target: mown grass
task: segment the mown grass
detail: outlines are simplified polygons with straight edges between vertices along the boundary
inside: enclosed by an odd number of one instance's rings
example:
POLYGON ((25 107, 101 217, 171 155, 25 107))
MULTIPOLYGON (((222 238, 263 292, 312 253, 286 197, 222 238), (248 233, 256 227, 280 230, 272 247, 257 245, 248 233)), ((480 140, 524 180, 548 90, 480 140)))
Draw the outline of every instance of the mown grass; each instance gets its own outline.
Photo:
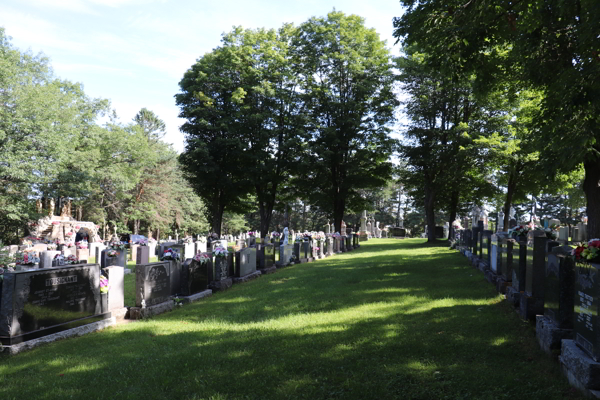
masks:
POLYGON ((539 350, 531 325, 522 321, 485 280, 457 252, 447 250, 447 244, 426 245, 422 239, 395 240, 383 239, 366 242, 359 250, 311 263, 292 266, 150 320, 118 326, 82 337, 56 342, 19 355, 0 359, 0 398, 4 400, 28 398, 45 399, 79 398, 92 399, 449 399, 581 399, 561 375, 558 365, 539 350))

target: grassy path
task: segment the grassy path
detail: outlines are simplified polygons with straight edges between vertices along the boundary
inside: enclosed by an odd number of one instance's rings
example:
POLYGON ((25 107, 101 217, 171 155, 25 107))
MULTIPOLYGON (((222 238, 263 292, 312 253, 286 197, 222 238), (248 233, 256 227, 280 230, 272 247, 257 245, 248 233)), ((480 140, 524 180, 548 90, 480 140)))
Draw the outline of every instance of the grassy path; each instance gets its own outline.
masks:
POLYGON ((521 321, 477 271, 469 266, 465 258, 444 246, 426 246, 422 239, 398 240, 370 240, 358 250, 311 263, 292 266, 199 302, 146 321, 124 325, 81 337, 50 344, 16 356, 0 358, 0 399, 279 399, 580 399, 560 374, 558 365, 538 349, 532 326, 521 321))

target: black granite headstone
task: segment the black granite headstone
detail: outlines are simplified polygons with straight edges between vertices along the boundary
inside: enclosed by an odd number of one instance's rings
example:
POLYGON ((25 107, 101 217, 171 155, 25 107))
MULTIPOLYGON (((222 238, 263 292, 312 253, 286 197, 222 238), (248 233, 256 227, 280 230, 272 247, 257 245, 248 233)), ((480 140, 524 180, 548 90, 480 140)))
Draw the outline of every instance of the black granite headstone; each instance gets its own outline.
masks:
POLYGON ((575 288, 575 264, 571 254, 571 247, 567 246, 553 248, 547 256, 544 297, 544 315, 550 318, 557 324, 559 329, 573 329, 575 288))
POLYGON ((214 256, 214 281, 218 281, 226 279, 230 276, 228 266, 228 257, 218 257, 214 256))
POLYGON ((600 264, 590 263, 580 263, 576 263, 575 304, 574 338, 577 345, 581 348, 596 361, 600 361, 600 328, 598 309, 600 302, 600 276, 599 274, 600 264))
POLYGON ((435 237, 436 239, 440 239, 444 238, 444 228, 441 226, 435 226, 435 237))
POLYGON ((171 275, 172 263, 169 261, 159 262, 136 266, 136 306, 138 307, 155 305, 169 300, 172 292, 172 273, 171 275))
POLYGON ((0 342, 4 345, 10 345, 37 338, 111 317, 111 313, 102 313, 99 286, 100 264, 77 264, 75 265, 26 271, 6 272, 3 279, 0 283, 2 287, 0 301, 0 342))
POLYGON ((102 268, 110 266, 117 266, 126 267, 127 265, 126 259, 127 253, 127 249, 121 250, 116 250, 117 253, 117 257, 108 257, 108 252, 113 249, 107 248, 108 249, 102 250, 100 258, 101 263, 100 264, 102 268))
POLYGON ((209 282, 209 277, 208 270, 212 268, 211 261, 205 264, 203 264, 193 259, 188 259, 182 264, 181 277, 181 294, 185 296, 189 296, 193 294, 201 292, 207 289, 209 282))
POLYGON ((276 261, 275 256, 275 246, 272 244, 267 244, 262 247, 263 256, 263 262, 262 267, 265 268, 270 268, 274 266, 276 261))
POLYGON ((513 244, 513 263, 512 286, 517 292, 525 291, 527 264, 528 251, 527 250, 527 242, 525 239, 524 241, 520 241, 513 244), (514 251, 515 246, 518 251, 518 258, 514 251))

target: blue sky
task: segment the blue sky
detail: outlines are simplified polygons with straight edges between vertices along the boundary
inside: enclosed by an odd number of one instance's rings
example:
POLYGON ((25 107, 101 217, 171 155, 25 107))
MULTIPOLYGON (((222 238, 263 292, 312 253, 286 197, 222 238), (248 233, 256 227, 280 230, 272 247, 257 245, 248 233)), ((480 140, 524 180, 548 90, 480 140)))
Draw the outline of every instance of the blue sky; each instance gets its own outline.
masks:
POLYGON ((223 1, 113 0, 3 0, 0 4, 0 24, 13 39, 12 43, 22 50, 29 49, 35 53, 42 52, 50 58, 55 74, 61 78, 82 83, 88 96, 109 99, 122 122, 128 123, 143 106, 153 111, 167 124, 166 141, 172 143, 177 151, 183 151, 183 137, 178 128, 181 124, 173 97, 179 90, 178 84, 184 73, 199 57, 220 45, 221 34, 238 25, 248 28, 278 28, 284 23, 291 22, 297 25, 314 16, 324 16, 333 9, 364 17, 366 26, 375 28, 395 56, 399 53, 398 45, 394 46, 392 18, 402 14, 398 0, 367 0, 278 1, 272 0, 250 1, 223 1))

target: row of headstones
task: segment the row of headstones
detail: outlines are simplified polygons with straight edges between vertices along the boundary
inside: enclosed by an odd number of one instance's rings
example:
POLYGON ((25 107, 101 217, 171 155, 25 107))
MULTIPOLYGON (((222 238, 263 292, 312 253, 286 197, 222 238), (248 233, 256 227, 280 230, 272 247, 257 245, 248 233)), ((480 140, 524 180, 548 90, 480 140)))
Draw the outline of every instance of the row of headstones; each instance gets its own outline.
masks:
POLYGON ((573 248, 567 245, 568 237, 551 241, 543 230, 530 231, 526 237, 509 238, 505 233, 495 233, 480 227, 459 231, 457 248, 477 267, 484 272, 487 280, 496 285, 497 290, 505 295, 506 300, 515 307, 522 318, 536 322, 536 334, 542 349, 550 354, 560 353, 561 364, 571 384, 585 391, 600 390, 600 381, 594 378, 596 371, 600 371, 600 338, 600 322, 598 312, 600 297, 600 264, 575 262, 572 252, 573 248))
MULTIPOLYGON (((117 251, 117 257, 108 257, 109 249, 96 249, 100 262, 33 269, 5 273, 0 285, 0 344, 7 346, 110 318, 114 313, 122 313, 124 309, 124 271, 126 264, 126 251, 117 251), (109 288, 108 293, 101 293, 100 287, 105 285, 109 288), (107 277, 107 283, 101 283, 102 275, 107 277)), ((225 258, 213 257, 211 253, 205 253, 208 257, 208 262, 204 264, 192 258, 180 260, 167 260, 151 263, 147 262, 148 246, 137 247, 138 263, 136 267, 136 307, 148 307, 162 303, 172 303, 173 296, 188 296, 207 291, 211 288, 226 288, 221 283, 230 279, 243 278, 253 274, 289 264, 295 257, 300 263, 358 247, 358 235, 346 238, 331 238, 324 242, 312 241, 289 245, 269 244, 257 244, 230 254, 225 258)), ((181 254, 185 253, 185 246, 178 244, 162 244, 159 253, 169 248, 181 254)), ((212 243, 215 247, 223 243, 212 243)))

